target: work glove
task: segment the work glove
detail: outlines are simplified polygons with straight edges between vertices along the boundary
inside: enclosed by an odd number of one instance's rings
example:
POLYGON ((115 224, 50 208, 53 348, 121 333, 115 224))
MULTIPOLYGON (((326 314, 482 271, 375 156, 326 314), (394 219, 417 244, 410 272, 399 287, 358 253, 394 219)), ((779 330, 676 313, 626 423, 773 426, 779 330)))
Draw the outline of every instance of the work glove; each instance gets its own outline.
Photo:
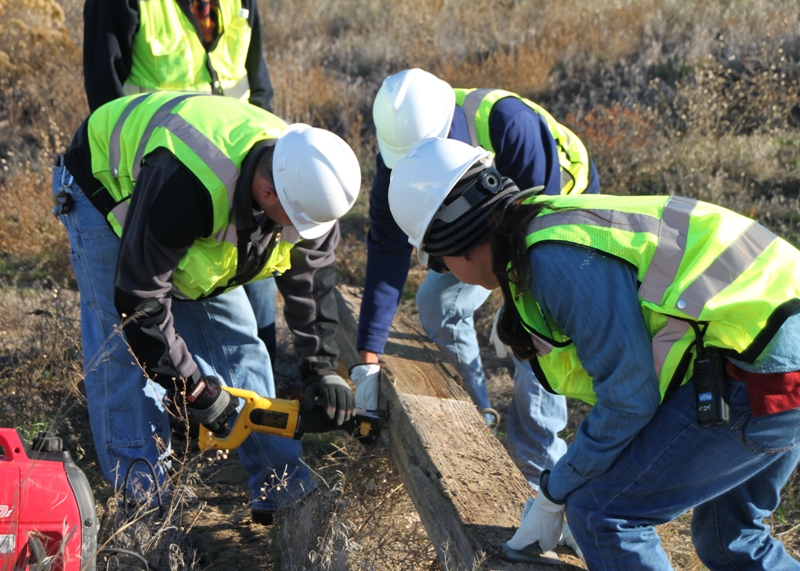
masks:
POLYGON ((504 306, 502 303, 498 308, 494 316, 492 327, 489 340, 494 346, 496 355, 501 358, 505 358, 511 354, 511 349, 500 340, 497 330, 499 319, 504 306))
POLYGON ((547 470, 541 473, 540 482, 540 490, 534 500, 529 499, 524 508, 520 526, 513 537, 505 544, 509 547, 516 550, 522 550, 531 544, 537 541, 542 552, 550 551, 557 545, 562 536, 562 529, 564 521, 564 503, 557 503, 547 496, 546 487, 550 472, 547 470))
POLYGON ((585 559, 582 552, 580 548, 577 544, 571 531, 568 522, 563 526, 561 538, 558 543, 558 545, 564 545, 571 548, 582 561, 586 563, 585 559))
POLYGON ((310 412, 314 407, 316 397, 321 397, 324 401, 327 418, 335 421, 338 427, 348 421, 355 414, 355 396, 346 382, 337 374, 330 370, 320 369, 303 378, 303 402, 305 411, 310 412))
POLYGON ((350 378, 356 386, 355 397, 355 404, 357 409, 365 411, 373 411, 378 409, 378 403, 380 372, 380 366, 376 363, 359 363, 350 368, 349 373, 350 378))
POLYGON ((185 400, 186 409, 198 422, 217 435, 222 436, 228 432, 227 421, 231 416, 235 415, 239 402, 238 398, 223 390, 221 382, 214 376, 202 376, 195 380, 187 381, 185 400))

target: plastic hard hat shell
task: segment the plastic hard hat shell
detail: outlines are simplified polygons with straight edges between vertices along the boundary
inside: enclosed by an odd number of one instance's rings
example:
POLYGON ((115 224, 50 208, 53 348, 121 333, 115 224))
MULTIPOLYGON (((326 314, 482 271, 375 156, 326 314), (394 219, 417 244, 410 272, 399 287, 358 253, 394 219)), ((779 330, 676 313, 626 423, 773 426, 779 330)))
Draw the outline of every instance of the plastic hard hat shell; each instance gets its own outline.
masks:
POLYGON ((273 159, 273 177, 278 197, 287 215, 302 238, 311 239, 324 235, 334 224, 336 220, 348 212, 357 199, 361 182, 360 168, 356 155, 346 142, 332 132, 302 124, 293 124, 277 139, 273 159))
POLYGON ((409 243, 417 248, 417 255, 420 263, 427 264, 428 256, 420 247, 428 232, 429 228, 449 193, 475 162, 479 160, 488 167, 492 164, 492 155, 483 149, 452 139, 435 138, 423 140, 411 149, 408 155, 397 163, 391 173, 388 197, 390 210, 396 222, 409 238, 409 243))
POLYGON ((455 106, 455 93, 448 83, 421 69, 413 68, 386 77, 373 102, 373 118, 376 129, 377 142, 385 165, 391 169, 397 162, 408 154, 413 146, 425 138, 444 137, 448 134, 453 117, 455 106))

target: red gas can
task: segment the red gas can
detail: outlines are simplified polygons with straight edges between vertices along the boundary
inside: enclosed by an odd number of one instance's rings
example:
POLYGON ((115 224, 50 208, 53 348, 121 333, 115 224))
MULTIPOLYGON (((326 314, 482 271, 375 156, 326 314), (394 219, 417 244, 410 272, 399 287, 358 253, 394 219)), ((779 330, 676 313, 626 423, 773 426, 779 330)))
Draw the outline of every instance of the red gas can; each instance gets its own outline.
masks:
POLYGON ((59 438, 47 433, 41 433, 34 441, 32 449, 26 444, 16 429, 0 428, 0 571, 25 571, 37 569, 52 571, 93 571, 95 567, 94 559, 97 549, 97 520, 94 500, 90 485, 84 473, 76 466, 59 438))

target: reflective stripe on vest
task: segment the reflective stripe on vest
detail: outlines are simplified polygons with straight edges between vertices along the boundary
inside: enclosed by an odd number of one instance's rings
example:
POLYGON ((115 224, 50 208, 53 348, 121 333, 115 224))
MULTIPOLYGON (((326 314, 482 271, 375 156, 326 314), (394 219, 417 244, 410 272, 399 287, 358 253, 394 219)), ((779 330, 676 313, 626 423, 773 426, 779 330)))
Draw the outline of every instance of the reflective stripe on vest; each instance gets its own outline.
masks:
MULTIPOLYGON (((685 251, 691 214, 697 204, 696 200, 680 197, 670 197, 665 205, 661 219, 649 215, 608 210, 572 210, 535 218, 530 227, 531 232, 561 225, 578 224, 609 228, 618 227, 633 232, 646 232, 657 236, 657 246, 639 290, 641 298, 656 304, 661 304, 667 289, 675 280, 685 251)), ((675 308, 698 320, 706 302, 734 282, 778 236, 752 221, 745 229, 708 268, 704 270, 682 294, 675 304, 675 308)))
MULTIPOLYGON (((113 174, 114 178, 118 178, 121 158, 121 140, 122 130, 126 120, 136 107, 147 99, 147 94, 131 100, 113 128, 109 144, 109 171, 113 174)), ((153 116, 145 130, 142 139, 146 142, 150 137, 154 129, 159 126, 175 107, 187 98, 197 94, 186 94, 174 98, 164 103, 153 116)), ((134 181, 141 166, 140 164, 144 154, 137 152, 132 169, 134 181)), ((139 148, 143 151, 144 145, 139 144, 139 148)))
MULTIPOLYGON (((148 123, 137 147, 131 171, 133 181, 137 179, 148 142, 154 130, 159 127, 167 129, 175 137, 183 141, 188 147, 193 149, 198 156, 221 181, 225 181, 228 197, 228 205, 232 202, 239 171, 238 167, 211 141, 202 133, 182 117, 171 112, 174 108, 188 98, 198 94, 183 94, 172 99, 161 106, 148 123)), ((122 126, 129 115, 144 99, 138 96, 129 104, 113 129, 109 150, 109 168, 112 173, 119 173, 120 152, 122 126)), ((236 246, 236 231, 235 224, 230 224, 224 234, 217 233, 217 241, 221 242, 223 238, 236 246), (231 233, 232 226, 232 240, 226 235, 231 233)), ((127 208, 122 209, 116 208, 112 211, 120 226, 124 226, 124 221, 127 208)))
MULTIPOLYGON (((686 358, 695 348, 696 338, 690 322, 708 323, 703 342, 751 362, 757 357, 786 318, 800 308, 800 253, 786 242, 753 221, 716 206, 681 197, 617 197, 596 196, 536 197, 525 202, 543 204, 544 209, 529 225, 526 246, 530 248, 539 243, 564 242, 593 248, 624 261, 636 268, 643 316, 651 336, 652 354, 662 396, 691 377, 692 363, 686 358)), ((538 355, 538 364, 546 380, 557 392, 592 402, 594 397, 590 378, 580 364, 572 341, 560 331, 529 293, 518 294, 511 283, 517 312, 531 336, 538 355)))
POLYGON ((583 192, 588 186, 590 177, 588 152, 582 142, 567 128, 559 123, 543 108, 531 101, 511 92, 492 88, 472 89, 456 88, 456 101, 462 108, 466 115, 470 141, 473 146, 480 146, 495 155, 489 131, 489 120, 492 108, 500 99, 511 97, 518 99, 543 118, 551 135, 555 140, 559 156, 562 194, 575 194, 583 192))
POLYGON ((114 232, 120 237, 143 157, 159 148, 167 149, 194 174, 209 194, 213 211, 211 234, 208 238, 198 238, 184 256, 173 275, 173 296, 194 299, 216 294, 242 283, 282 273, 290 267, 291 231, 260 243, 266 253, 263 266, 242 268, 245 273, 237 274, 239 235, 231 210, 241 165, 255 143, 268 139, 277 139, 286 128, 284 121, 262 109, 227 97, 206 96, 195 93, 154 92, 150 94, 124 97, 99 108, 89 119, 87 133, 92 155, 92 173, 104 187, 89 198, 105 216, 114 232))
POLYGON ((168 130, 173 136, 182 141, 197 154, 200 159, 226 186, 229 206, 232 202, 233 196, 240 169, 205 135, 179 115, 173 114, 168 114, 163 118, 153 117, 154 121, 159 120, 157 124, 148 125, 145 137, 141 140, 137 149, 133 169, 133 175, 134 181, 141 167, 141 160, 144 155, 152 131, 157 127, 162 127, 168 130))
POLYGON ((124 125, 125 121, 137 106, 149 96, 144 95, 139 97, 131 99, 119 117, 112 130, 108 152, 109 171, 115 179, 119 177, 120 172, 121 152, 121 144, 120 144, 122 129, 124 125))
POLYGON ((471 146, 475 147, 480 146, 477 130, 478 114, 481 103, 485 96, 494 90, 487 87, 483 89, 476 89, 467 94, 463 101, 462 106, 466 115, 471 146))
POLYGON ((703 309, 708 301, 721 292, 746 270, 778 237, 762 226, 753 222, 721 256, 698 277, 690 287, 685 290, 682 297, 677 304, 677 308, 696 318, 700 316, 703 309))

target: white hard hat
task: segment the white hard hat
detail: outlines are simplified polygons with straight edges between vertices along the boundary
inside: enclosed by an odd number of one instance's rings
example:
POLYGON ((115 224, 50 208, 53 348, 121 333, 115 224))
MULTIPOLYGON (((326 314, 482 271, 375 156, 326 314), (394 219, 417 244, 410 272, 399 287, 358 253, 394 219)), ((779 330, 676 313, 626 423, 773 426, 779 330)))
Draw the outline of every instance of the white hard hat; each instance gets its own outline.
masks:
POLYGON ((373 120, 376 128, 377 140, 381 155, 386 166, 391 169, 401 159, 406 156, 413 146, 423 139, 433 137, 445 137, 449 131, 455 110, 455 93, 449 84, 430 73, 418 68, 414 68, 386 77, 373 102, 373 120))
POLYGON ((356 155, 347 143, 332 132, 299 123, 289 126, 276 141, 272 166, 274 183, 281 204, 301 237, 307 239, 316 238, 326 233, 340 217, 347 213, 357 199, 361 182, 360 168, 356 155))
POLYGON ((432 223, 448 195, 464 174, 479 160, 486 167, 492 166, 492 155, 485 150, 453 139, 433 138, 423 140, 412 148, 408 155, 399 161, 392 170, 388 195, 390 210, 399 227, 409 236, 409 243, 417 248, 418 261, 422 264, 427 264, 428 255, 421 247, 432 223))

